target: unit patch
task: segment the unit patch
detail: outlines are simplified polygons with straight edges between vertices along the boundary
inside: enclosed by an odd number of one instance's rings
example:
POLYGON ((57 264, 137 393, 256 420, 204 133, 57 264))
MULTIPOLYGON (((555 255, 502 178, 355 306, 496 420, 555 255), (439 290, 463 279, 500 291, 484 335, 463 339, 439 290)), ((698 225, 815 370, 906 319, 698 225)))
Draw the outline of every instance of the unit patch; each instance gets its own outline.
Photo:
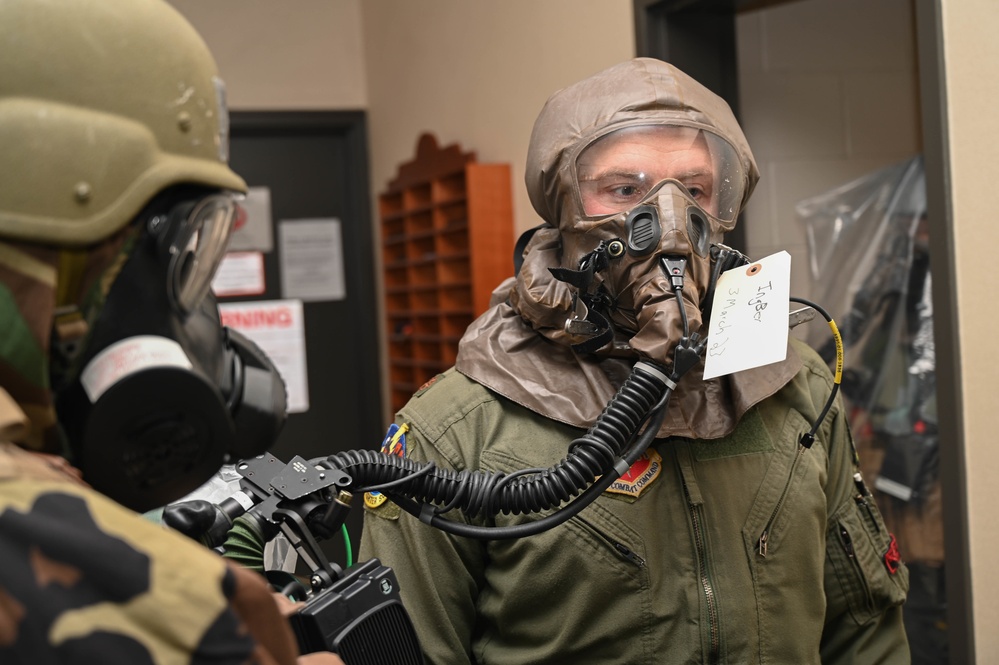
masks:
MULTIPOLYGON (((401 426, 393 423, 388 429, 381 446, 381 453, 404 458, 406 454, 406 435, 410 426, 404 422, 401 426)), ((365 492, 364 499, 365 507, 378 515, 387 519, 397 519, 401 513, 401 509, 397 505, 390 501, 386 495, 376 491, 365 492)))
POLYGON ((662 469, 662 458, 656 450, 650 448, 630 467, 628 471, 624 474, 609 487, 605 492, 620 494, 635 499, 653 483, 660 476, 662 469))
POLYGON ((393 423, 388 429, 381 446, 382 453, 399 457, 405 457, 406 451, 406 440, 405 436, 409 429, 409 425, 405 423, 400 426, 393 423))

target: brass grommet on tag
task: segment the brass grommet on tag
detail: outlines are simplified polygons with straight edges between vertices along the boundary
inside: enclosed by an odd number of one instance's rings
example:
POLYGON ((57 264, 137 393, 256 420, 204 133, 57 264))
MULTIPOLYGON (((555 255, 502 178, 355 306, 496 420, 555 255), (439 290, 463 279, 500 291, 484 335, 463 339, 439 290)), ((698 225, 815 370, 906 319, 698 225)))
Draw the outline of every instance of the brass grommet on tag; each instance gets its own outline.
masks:
POLYGON ((751 277, 759 273, 762 269, 762 264, 756 263, 748 267, 746 271, 746 275, 751 277))

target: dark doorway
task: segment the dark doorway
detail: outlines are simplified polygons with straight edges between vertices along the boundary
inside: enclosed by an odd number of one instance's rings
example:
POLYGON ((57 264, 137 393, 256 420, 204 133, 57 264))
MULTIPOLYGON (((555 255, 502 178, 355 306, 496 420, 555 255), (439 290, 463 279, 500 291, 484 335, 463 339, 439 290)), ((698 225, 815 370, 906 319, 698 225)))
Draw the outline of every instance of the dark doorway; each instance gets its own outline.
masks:
MULTIPOLYGON (((307 460, 344 450, 379 447, 384 427, 379 375, 376 293, 374 277, 365 113, 358 111, 334 112, 233 112, 231 119, 231 167, 253 187, 269 187, 274 249, 263 256, 266 290, 252 297, 220 298, 221 302, 282 299, 279 228, 283 221, 334 218, 340 221, 345 291, 344 299, 303 302, 303 309, 309 410, 292 414, 271 452, 284 462, 298 454, 307 460)), ((356 505, 346 522, 355 550, 360 537, 361 509, 356 505)), ((339 537, 323 545, 331 559, 343 565, 345 559, 339 537)))

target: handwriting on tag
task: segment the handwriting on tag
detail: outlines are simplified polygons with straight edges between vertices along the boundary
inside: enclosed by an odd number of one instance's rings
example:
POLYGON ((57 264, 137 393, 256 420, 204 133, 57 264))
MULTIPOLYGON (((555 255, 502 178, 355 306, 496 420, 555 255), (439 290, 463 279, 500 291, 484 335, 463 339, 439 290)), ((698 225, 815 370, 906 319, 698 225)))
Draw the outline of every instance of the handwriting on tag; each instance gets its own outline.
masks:
POLYGON ((704 379, 709 379, 784 360, 787 351, 790 286, 790 255, 784 250, 749 265, 735 268, 724 273, 719 277, 712 304, 705 360, 704 379))

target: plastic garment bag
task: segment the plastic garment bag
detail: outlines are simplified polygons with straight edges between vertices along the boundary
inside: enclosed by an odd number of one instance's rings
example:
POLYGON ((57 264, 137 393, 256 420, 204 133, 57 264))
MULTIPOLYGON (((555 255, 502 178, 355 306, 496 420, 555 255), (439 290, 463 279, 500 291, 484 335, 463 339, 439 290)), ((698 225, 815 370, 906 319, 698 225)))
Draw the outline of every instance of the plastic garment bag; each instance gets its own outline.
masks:
MULTIPOLYGON (((939 442, 936 411, 935 368, 930 265, 923 161, 920 156, 865 176, 797 204, 796 214, 805 227, 808 244, 812 299, 826 308, 837 322, 843 338, 845 357, 842 388, 866 481, 873 487, 888 527, 896 535, 902 555, 909 567, 912 587, 905 608, 905 620, 915 664, 946 663, 946 601, 944 591, 943 534, 938 467, 939 442)), ((809 327, 807 340, 832 364, 836 352, 827 330, 817 326, 809 327)))

